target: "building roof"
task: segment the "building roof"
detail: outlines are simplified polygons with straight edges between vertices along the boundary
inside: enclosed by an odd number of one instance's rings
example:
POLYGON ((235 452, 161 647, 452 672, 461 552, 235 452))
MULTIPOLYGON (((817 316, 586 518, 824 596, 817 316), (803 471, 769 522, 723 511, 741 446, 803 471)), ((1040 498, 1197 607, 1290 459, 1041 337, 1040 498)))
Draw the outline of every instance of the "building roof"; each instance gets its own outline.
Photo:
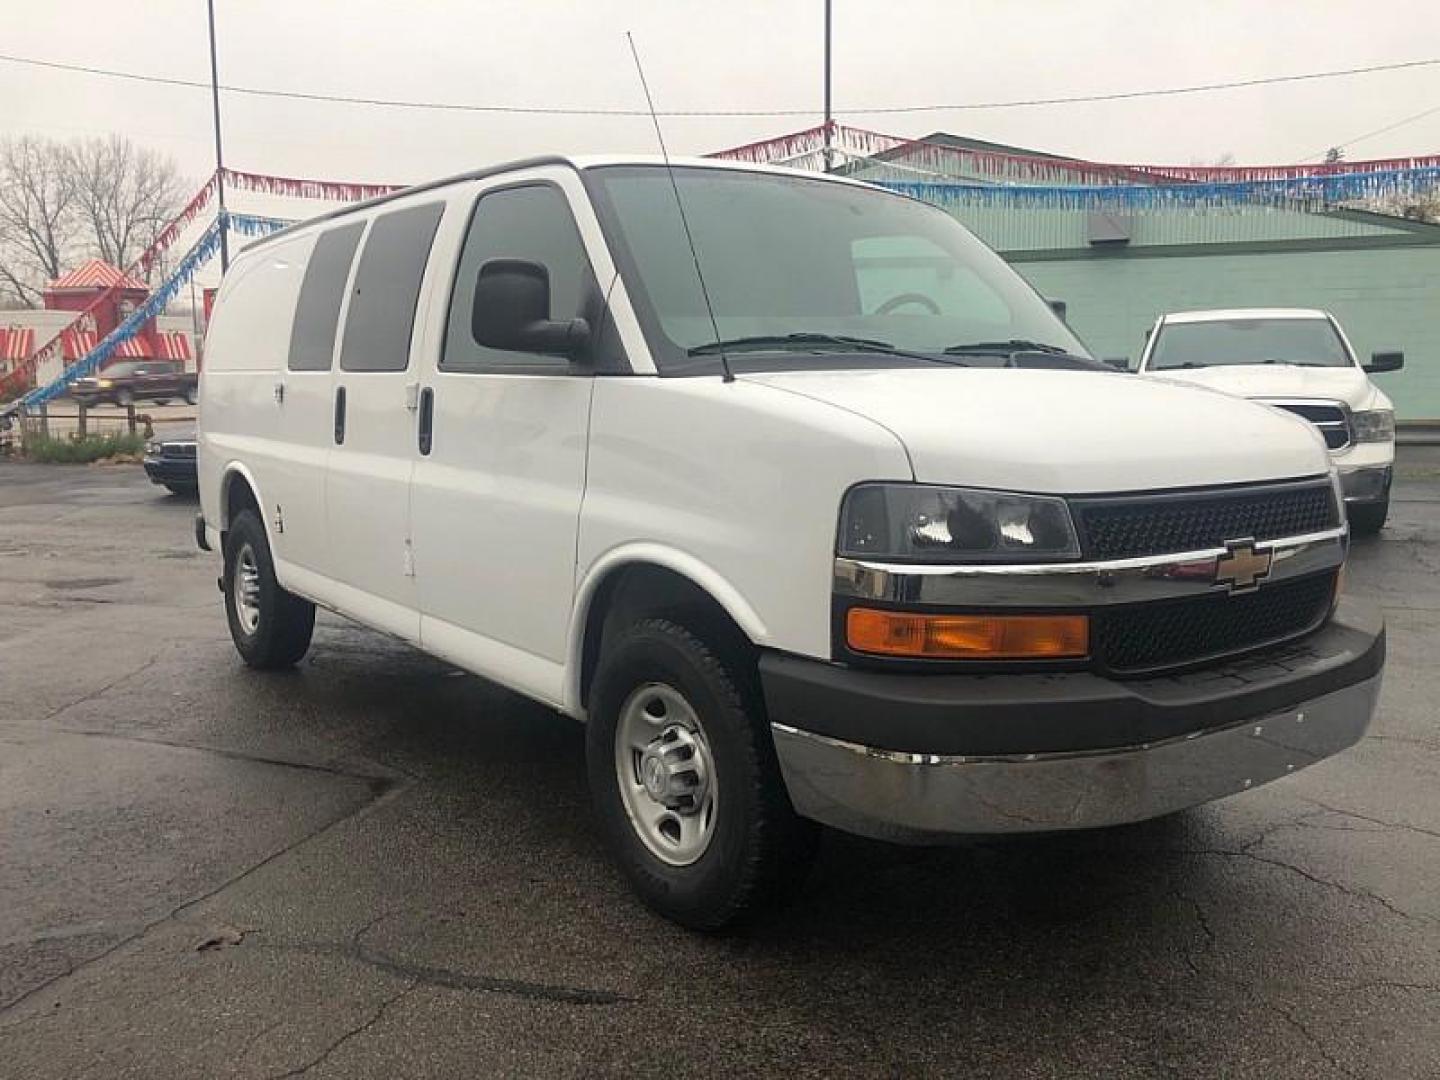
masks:
POLYGON ((130 276, 111 264, 99 259, 91 259, 50 282, 47 286, 48 291, 109 289, 113 287, 148 292, 150 287, 130 276))

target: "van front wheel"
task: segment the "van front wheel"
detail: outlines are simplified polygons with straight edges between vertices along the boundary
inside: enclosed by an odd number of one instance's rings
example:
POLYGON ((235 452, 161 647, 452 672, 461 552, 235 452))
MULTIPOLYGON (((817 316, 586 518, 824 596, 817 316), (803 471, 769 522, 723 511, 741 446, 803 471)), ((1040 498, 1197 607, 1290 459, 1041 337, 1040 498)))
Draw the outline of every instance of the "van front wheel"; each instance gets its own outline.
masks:
POLYGON ((644 620, 623 631, 603 655, 592 694, 587 735, 587 766, 601 831, 630 883, 648 905, 664 916, 697 930, 719 930, 779 898, 804 875, 815 847, 816 827, 795 814, 785 790, 753 674, 746 659, 726 655, 678 623, 657 618, 644 620))
POLYGON ((233 642, 247 665, 259 669, 276 669, 291 666, 300 660, 308 649, 313 631, 315 613, 313 604, 284 590, 277 581, 265 530, 254 510, 246 509, 237 514, 226 534, 223 583, 227 618, 233 642))

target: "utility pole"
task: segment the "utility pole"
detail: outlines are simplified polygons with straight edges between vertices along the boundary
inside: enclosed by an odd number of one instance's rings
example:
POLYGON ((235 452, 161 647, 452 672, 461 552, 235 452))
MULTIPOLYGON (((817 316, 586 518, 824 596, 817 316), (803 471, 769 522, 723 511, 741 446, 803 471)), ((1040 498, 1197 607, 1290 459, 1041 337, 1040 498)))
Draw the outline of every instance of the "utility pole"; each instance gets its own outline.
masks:
POLYGON ((823 130, 824 146, 823 156, 825 173, 833 172, 831 77, 832 0, 824 0, 824 126, 823 130))
POLYGON ((215 23, 214 0, 207 0, 215 154, 215 177, 217 188, 217 218, 219 225, 219 238, 222 275, 228 271, 228 217, 225 204, 224 172, 221 127, 215 23))

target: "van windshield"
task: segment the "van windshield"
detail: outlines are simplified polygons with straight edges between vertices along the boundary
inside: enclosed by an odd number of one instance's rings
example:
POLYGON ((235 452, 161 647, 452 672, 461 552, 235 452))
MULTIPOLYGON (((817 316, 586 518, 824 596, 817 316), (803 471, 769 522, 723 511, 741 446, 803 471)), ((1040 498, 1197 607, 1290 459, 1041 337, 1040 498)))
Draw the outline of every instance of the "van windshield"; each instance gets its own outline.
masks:
MULTIPOLYGON (((726 350, 735 369, 838 366, 924 363, 933 356, 968 366, 998 366, 1015 350, 1089 354, 1028 284, 949 215, 937 208, 880 190, 810 178, 686 165, 673 170, 721 339, 735 344, 726 350)), ((670 180, 663 166, 596 167, 583 174, 661 374, 699 374, 719 371, 716 338, 670 180)))
POLYGON ((1327 318, 1246 318, 1192 322, 1173 322, 1162 325, 1151 353, 1148 369, 1154 371, 1226 366, 1274 364, 1311 367, 1352 367, 1352 361, 1334 326, 1327 318))

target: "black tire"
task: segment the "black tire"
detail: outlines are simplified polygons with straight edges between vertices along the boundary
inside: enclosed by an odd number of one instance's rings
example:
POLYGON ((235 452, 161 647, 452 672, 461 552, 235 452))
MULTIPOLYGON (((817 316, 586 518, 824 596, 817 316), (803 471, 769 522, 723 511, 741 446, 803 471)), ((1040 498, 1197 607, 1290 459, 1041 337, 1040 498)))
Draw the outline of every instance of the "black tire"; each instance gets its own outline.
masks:
POLYGON ((171 399, 167 397, 165 398, 156 398, 153 403, 157 406, 163 406, 168 405, 171 399))
POLYGON ((1348 517, 1352 533, 1359 537, 1368 537, 1377 535, 1383 528, 1388 517, 1389 501, 1388 497, 1381 502, 1357 505, 1348 508, 1348 517))
POLYGON ((653 617, 619 631, 607 645, 593 684, 587 729, 587 764, 592 795, 604 839, 632 886, 653 910, 689 928, 708 931, 721 930, 786 897, 803 878, 816 849, 818 828, 795 814, 782 781, 752 659, 739 648, 714 646, 681 624, 653 617), (710 752, 716 792, 713 831, 702 855, 688 865, 673 865, 653 853, 632 822, 621 794, 616 746, 622 708, 641 688, 658 685, 678 691, 699 719, 710 752))
POLYGON ((197 400, 197 390, 193 387, 187 387, 183 393, 183 397, 186 404, 194 405, 197 400))
POLYGON ((133 393, 128 390, 122 390, 115 396, 115 402, 118 407, 127 407, 133 404, 135 399, 133 393))
POLYGON ((246 508, 232 521, 225 538, 223 586, 227 619, 234 644, 246 664, 256 669, 269 670, 292 666, 304 656, 312 638, 315 610, 313 604, 284 590, 277 581, 265 531, 256 513, 246 508), (255 574, 255 618, 253 626, 247 626, 251 619, 242 613, 243 604, 236 596, 237 567, 248 555, 255 574))

